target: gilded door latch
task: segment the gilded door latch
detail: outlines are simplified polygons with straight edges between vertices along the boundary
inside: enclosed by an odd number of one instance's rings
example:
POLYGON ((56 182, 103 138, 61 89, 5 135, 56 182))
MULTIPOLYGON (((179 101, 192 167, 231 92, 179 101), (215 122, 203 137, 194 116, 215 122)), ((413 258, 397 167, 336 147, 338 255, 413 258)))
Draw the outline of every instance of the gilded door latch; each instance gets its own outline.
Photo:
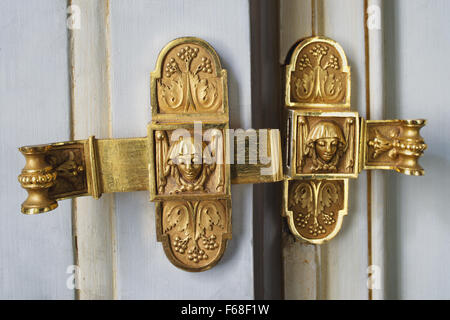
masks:
POLYGON ((425 120, 386 120, 366 121, 350 110, 351 75, 345 54, 341 46, 333 40, 323 37, 312 37, 300 41, 290 53, 289 62, 285 67, 285 90, 284 99, 286 126, 286 154, 283 202, 283 214, 287 219, 291 232, 298 238, 316 244, 321 244, 333 238, 341 228, 343 219, 348 210, 348 178, 356 178, 362 169, 392 169, 408 175, 423 175, 424 171, 418 163, 418 159, 427 147, 418 131, 425 125, 425 120))
POLYGON ((29 196, 22 205, 22 213, 30 214, 49 211, 57 208, 57 200, 90 195, 97 199, 104 193, 149 190, 151 200, 156 202, 157 239, 162 242, 166 255, 175 266, 188 271, 201 271, 209 269, 219 261, 231 236, 231 183, 253 183, 279 181, 283 179, 279 130, 255 130, 246 132, 229 130, 227 72, 222 68, 218 55, 210 45, 201 39, 188 37, 173 40, 159 54, 156 69, 151 75, 151 96, 152 120, 148 127, 148 137, 141 138, 97 140, 93 137, 85 140, 19 148, 26 158, 26 164, 19 178, 20 183, 28 192, 29 196))
POLYGON ((338 233, 348 209, 348 182, 350 178, 356 178, 362 169, 391 169, 410 175, 422 175, 424 172, 417 161, 427 147, 419 133, 426 120, 384 120, 366 121, 350 110, 350 71, 344 51, 339 44, 328 38, 314 37, 303 40, 291 51, 285 71, 285 148, 284 177, 282 172, 279 130, 255 130, 248 132, 229 130, 227 76, 214 49, 202 39, 188 37, 174 40, 163 49, 158 57, 156 70, 151 74, 152 122, 148 125, 148 137, 123 139, 90 139, 19 148, 26 158, 26 164, 18 180, 28 193, 28 197, 22 205, 22 212, 29 215, 56 209, 58 200, 90 195, 97 199, 104 193, 150 190, 150 199, 156 202, 157 239, 162 242, 165 253, 174 265, 187 271, 201 271, 209 269, 219 261, 231 236, 231 183, 258 183, 284 180, 283 213, 287 218, 291 232, 298 238, 317 244, 330 240, 338 233))

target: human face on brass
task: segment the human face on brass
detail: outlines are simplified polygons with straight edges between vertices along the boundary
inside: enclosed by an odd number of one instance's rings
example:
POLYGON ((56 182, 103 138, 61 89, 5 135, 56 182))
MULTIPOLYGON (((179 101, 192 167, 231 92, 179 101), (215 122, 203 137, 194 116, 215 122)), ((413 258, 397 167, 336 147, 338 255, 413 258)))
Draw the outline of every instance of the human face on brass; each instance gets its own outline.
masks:
POLYGON ((336 154, 339 143, 339 140, 336 138, 319 138, 315 143, 315 147, 316 153, 320 158, 320 159, 326 163, 330 162, 336 154))
POLYGON ((199 177, 201 172, 202 172, 202 165, 199 161, 195 161, 193 160, 198 160, 195 154, 187 154, 185 155, 181 154, 178 158, 178 168, 183 178, 187 181, 192 182, 196 181, 199 177))

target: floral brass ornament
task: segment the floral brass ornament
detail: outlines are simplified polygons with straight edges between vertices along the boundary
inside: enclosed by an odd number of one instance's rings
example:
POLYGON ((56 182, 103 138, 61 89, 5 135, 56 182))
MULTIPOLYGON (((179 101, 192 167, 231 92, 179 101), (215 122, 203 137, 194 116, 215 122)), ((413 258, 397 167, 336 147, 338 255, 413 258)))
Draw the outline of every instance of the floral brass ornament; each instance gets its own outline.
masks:
POLYGON ((150 190, 150 200, 156 202, 156 236, 169 260, 178 268, 195 272, 208 270, 219 262, 232 235, 231 210, 231 183, 263 183, 283 180, 280 133, 278 129, 262 129, 245 132, 241 129, 229 130, 227 76, 214 49, 206 41, 192 37, 174 39, 164 47, 158 57, 150 80, 152 121, 148 124, 148 137, 113 139, 97 139, 93 136, 85 140, 62 142, 53 144, 23 147, 19 149, 25 157, 26 165, 18 179, 29 195, 22 205, 22 213, 35 214, 56 209, 58 200, 88 195, 98 199, 104 193, 150 190))
POLYGON ((348 185, 347 180, 292 180, 287 182, 290 192, 286 215, 289 221, 291 232, 300 238, 307 239, 313 243, 322 241, 321 239, 328 237, 333 237, 339 230, 343 220, 343 216, 347 214, 346 199, 348 185))
POLYGON ((372 167, 376 168, 393 169, 401 173, 419 176, 424 174, 423 168, 419 165, 418 160, 427 148, 422 137, 420 135, 419 130, 426 124, 426 120, 393 120, 389 121, 367 121, 367 140, 366 165, 367 169, 372 167))
POLYGON ((289 54, 285 71, 285 161, 282 167, 280 134, 278 129, 253 130, 254 138, 229 133, 227 73, 222 67, 217 52, 206 42, 198 38, 187 37, 174 40, 165 46, 158 57, 155 70, 150 74, 152 119, 148 127, 148 137, 117 139, 89 139, 18 148, 26 158, 26 164, 19 177, 20 184, 29 194, 22 206, 22 213, 35 214, 50 211, 57 207, 57 201, 82 196, 91 196, 97 199, 104 193, 150 190, 150 200, 156 202, 157 238, 162 244, 167 257, 175 266, 188 271, 205 271, 219 262, 231 237, 231 183, 260 183, 284 180, 283 201, 283 214, 287 219, 291 231, 298 238, 318 245, 330 240, 339 232, 348 209, 348 184, 350 178, 356 178, 362 169, 392 169, 405 174, 421 176, 424 172, 418 161, 427 147, 419 132, 426 120, 364 120, 355 112, 350 111, 350 70, 343 50, 337 42, 324 37, 312 37, 299 42, 289 54), (239 144, 243 147, 245 153, 239 153, 239 144), (237 158, 245 162, 227 162, 237 158), (246 163, 249 158, 260 161, 246 163), (253 149, 251 141, 259 147, 253 149), (197 127, 201 121, 200 135, 197 127), (237 143, 237 148, 229 149, 237 143))
POLYGON ((215 112, 220 105, 221 91, 222 91, 220 78, 213 75, 213 63, 210 54, 200 46, 188 46, 181 45, 172 49, 166 56, 165 61, 164 75, 158 82, 159 91, 158 94, 160 108, 160 112, 168 113, 187 112, 191 110, 201 112, 215 112))
POLYGON ((350 111, 350 71, 344 51, 338 43, 325 37, 311 37, 298 42, 290 51, 285 69, 286 73, 284 106, 286 111, 286 157, 284 169, 285 177, 283 200, 283 214, 286 218, 292 234, 298 238, 314 244, 322 244, 336 236, 343 225, 343 218, 348 212, 348 188, 349 178, 357 178, 362 169, 392 169, 408 175, 421 175, 425 172, 418 163, 419 158, 427 147, 419 131, 425 124, 425 120, 392 120, 366 121, 359 117, 358 113, 350 111))
POLYGON ((192 38, 176 40, 168 44, 161 52, 158 58, 156 70, 152 74, 152 96, 157 97, 152 103, 152 122, 149 126, 149 137, 151 137, 151 149, 155 149, 150 155, 150 199, 157 201, 158 231, 158 240, 163 242, 164 251, 169 259, 175 266, 190 271, 204 271, 215 265, 223 255, 227 240, 231 238, 231 229, 228 224, 231 219, 230 167, 224 160, 225 149, 224 136, 229 123, 226 93, 226 71, 222 69, 217 54, 206 42, 192 38), (198 127, 198 117, 202 119, 200 131, 198 127))
POLYGON ((179 201, 166 201, 157 206, 158 226, 158 240, 164 243, 164 249, 166 254, 175 265, 181 268, 186 268, 186 264, 193 266, 197 269, 203 269, 212 267, 219 260, 225 249, 227 240, 231 237, 231 226, 229 217, 230 203, 228 200, 220 200, 186 201, 183 200, 179 201))
POLYGON ((214 114, 228 115, 228 111, 226 85, 226 71, 221 68, 219 59, 216 53, 209 45, 204 42, 194 39, 188 43, 181 43, 170 47, 166 46, 160 54, 157 63, 159 66, 152 74, 152 82, 151 86, 156 89, 152 92, 152 101, 157 102, 152 110, 153 117, 160 118, 170 118, 170 114, 177 114, 181 116, 191 115, 214 114))
POLYGON ((47 162, 54 168, 57 174, 57 183, 49 189, 49 195, 58 194, 64 197, 70 195, 70 190, 86 190, 86 180, 84 175, 82 174, 85 169, 85 164, 83 163, 82 150, 78 148, 73 148, 69 149, 66 149, 61 152, 52 153, 50 152, 47 158, 47 162))
POLYGON ((329 108, 335 106, 350 106, 350 69, 347 64, 347 60, 341 47, 330 39, 322 38, 318 41, 312 38, 302 41, 296 49, 290 67, 286 69, 287 77, 290 79, 287 85, 289 93, 286 96, 286 106, 293 106, 326 107, 329 108))
POLYGON ((155 189, 151 189, 151 198, 157 200, 164 200, 157 203, 157 226, 158 240, 163 242, 164 251, 171 262, 176 266, 189 271, 204 271, 215 265, 223 255, 226 245, 226 241, 231 238, 231 206, 228 167, 223 161, 224 146, 222 133, 227 124, 223 123, 219 125, 215 124, 203 134, 210 137, 208 144, 201 136, 196 136, 193 129, 187 125, 183 135, 175 135, 180 126, 176 129, 155 123, 151 125, 149 136, 155 136, 155 168, 150 170, 155 176, 155 189))

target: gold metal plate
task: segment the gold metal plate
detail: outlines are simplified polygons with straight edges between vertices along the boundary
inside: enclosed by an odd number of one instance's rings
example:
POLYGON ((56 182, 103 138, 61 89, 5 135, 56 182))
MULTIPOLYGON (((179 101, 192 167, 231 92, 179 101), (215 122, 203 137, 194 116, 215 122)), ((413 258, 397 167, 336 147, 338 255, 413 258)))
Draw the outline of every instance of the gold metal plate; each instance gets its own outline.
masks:
POLYGON ((231 237, 231 183, 259 183, 283 180, 280 135, 278 129, 242 130, 229 130, 227 72, 222 68, 218 55, 210 45, 201 39, 189 37, 172 40, 161 52, 157 60, 156 69, 151 75, 152 121, 148 126, 148 137, 138 138, 97 140, 93 137, 83 140, 20 148, 26 159, 26 164, 18 180, 30 195, 22 205, 22 213, 33 214, 50 211, 57 207, 57 200, 90 195, 97 199, 104 193, 149 190, 151 200, 156 201, 157 239, 162 242, 166 255, 175 266, 188 271, 204 271, 215 265, 223 255, 227 242, 231 237))
POLYGON ((343 219, 348 210, 348 179, 338 180, 323 179, 317 180, 302 180, 285 180, 285 185, 284 190, 290 190, 283 196, 283 213, 287 217, 290 230, 296 237, 314 244, 321 244, 333 238, 339 231, 342 225, 343 219))
POLYGON ((350 68, 348 65, 346 56, 342 47, 336 42, 328 38, 322 37, 312 37, 302 40, 289 55, 291 55, 290 63, 286 67, 285 100, 285 106, 289 107, 306 109, 310 108, 323 110, 335 108, 344 109, 350 109, 350 95, 351 89, 350 68))
POLYGON ((156 69, 151 76, 152 122, 149 126, 150 156, 150 199, 158 202, 157 209, 158 224, 156 237, 162 242, 166 255, 173 264, 183 269, 191 271, 200 271, 208 269, 217 263, 223 255, 227 240, 231 238, 231 198, 229 165, 225 164, 225 137, 229 122, 227 94, 227 73, 221 66, 219 58, 213 48, 203 40, 192 38, 182 38, 170 42, 161 52, 158 58, 156 69), (214 245, 208 245, 214 240, 214 245))
POLYGON ((292 124, 289 130, 288 140, 292 142, 288 151, 288 157, 286 163, 286 172, 289 177, 296 178, 356 178, 359 172, 358 164, 359 146, 359 117, 357 112, 314 112, 294 110, 288 110, 288 123, 292 124))
POLYGON ((418 159, 427 147, 418 131, 425 125, 425 120, 403 120, 365 121, 359 117, 358 113, 350 111, 351 74, 344 51, 338 43, 325 37, 312 37, 300 41, 291 51, 288 56, 289 63, 285 68, 285 91, 286 147, 285 178, 283 199, 283 216, 286 216, 291 231, 297 238, 316 244, 321 244, 333 238, 339 232, 348 209, 348 178, 357 178, 361 169, 393 169, 399 172, 411 175, 423 175, 423 170, 418 163, 418 159))
POLYGON ((152 121, 148 127, 148 136, 140 138, 97 140, 93 137, 82 140, 19 148, 26 158, 26 163, 18 180, 28 193, 28 197, 22 205, 22 212, 28 214, 47 212, 57 207, 57 200, 90 195, 97 199, 104 193, 149 190, 151 200, 156 201, 157 239, 162 242, 166 255, 175 266, 190 271, 201 271, 209 269, 219 261, 231 236, 231 183, 258 183, 284 180, 283 213, 293 234, 300 239, 319 244, 332 239, 340 229, 348 209, 348 179, 357 177, 361 169, 393 169, 406 174, 419 175, 424 173, 417 161, 427 147, 418 131, 425 125, 425 120, 403 120, 365 121, 355 112, 350 111, 350 68, 343 50, 335 41, 324 37, 314 37, 303 40, 290 52, 285 75, 285 162, 282 166, 279 129, 241 130, 229 130, 227 72, 222 67, 218 55, 210 45, 201 39, 189 37, 173 40, 161 52, 157 60, 156 69, 151 75, 152 121))

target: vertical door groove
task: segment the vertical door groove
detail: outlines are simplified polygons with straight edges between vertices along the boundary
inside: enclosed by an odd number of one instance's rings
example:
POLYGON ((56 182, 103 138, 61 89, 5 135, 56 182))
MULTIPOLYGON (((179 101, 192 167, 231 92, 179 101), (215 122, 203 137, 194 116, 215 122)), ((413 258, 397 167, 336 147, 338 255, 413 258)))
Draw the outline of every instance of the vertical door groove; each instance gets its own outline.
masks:
MULTIPOLYGON (((101 138, 112 138, 111 115, 110 66, 109 1, 69 0, 68 5, 74 7, 73 14, 80 13, 73 19, 79 19, 79 29, 71 29, 69 35, 69 50, 71 95, 71 134, 73 139, 85 139, 91 135, 101 138)), ((110 194, 104 194, 98 201, 91 198, 81 198, 74 200, 73 209, 73 225, 75 256, 76 264, 79 268, 78 286, 76 295, 77 299, 116 299, 116 253, 114 196, 110 194)))
MULTIPOLYGON (((285 226, 283 234, 283 254, 284 294, 286 299, 368 299, 367 280, 368 240, 367 197, 367 183, 365 174, 361 174, 358 179, 351 179, 349 190, 349 211, 343 222, 342 228, 338 235, 328 243, 318 246, 304 243, 295 239, 285 226)), ((358 111, 365 118, 365 90, 364 19, 364 2, 357 0, 334 1, 330 0, 280 0, 280 65, 285 64, 284 60, 289 50, 299 39, 315 34, 331 38, 341 44, 349 60, 352 72, 352 93, 351 102, 352 110, 358 111)))
MULTIPOLYGON (((368 199, 367 204, 368 226, 368 272, 370 285, 368 285, 368 289, 369 299, 384 299, 385 251, 386 247, 385 238, 385 210, 386 212, 384 191, 385 189, 385 176, 383 172, 372 171, 367 170, 367 195, 368 199)), ((364 7, 365 25, 364 23, 365 37, 366 75, 366 118, 377 120, 384 119, 384 107, 385 101, 383 80, 384 82, 384 63, 382 23, 382 0, 364 0, 364 7)))

